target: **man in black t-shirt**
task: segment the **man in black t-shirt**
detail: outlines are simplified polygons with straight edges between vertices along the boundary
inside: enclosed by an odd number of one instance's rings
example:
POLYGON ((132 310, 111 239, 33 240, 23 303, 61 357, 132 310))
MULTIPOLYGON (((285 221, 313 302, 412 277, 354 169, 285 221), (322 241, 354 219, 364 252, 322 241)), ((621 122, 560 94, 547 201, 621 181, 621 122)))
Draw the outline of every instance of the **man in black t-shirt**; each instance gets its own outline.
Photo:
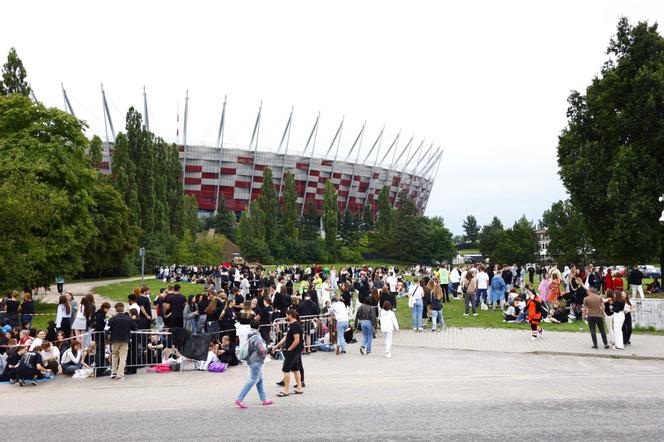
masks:
POLYGON ((277 394, 278 397, 285 397, 289 395, 290 377, 290 372, 294 373, 296 383, 295 394, 302 394, 303 392, 301 381, 300 364, 301 366, 301 354, 303 346, 303 337, 304 331, 299 319, 297 311, 291 309, 286 312, 286 318, 289 324, 287 333, 277 345, 274 350, 284 348, 284 360, 282 370, 284 374, 284 386, 282 391, 277 394))
POLYGON ((174 287, 174 293, 169 294, 163 302, 168 305, 168 323, 169 327, 183 327, 183 313, 184 307, 187 301, 184 295, 179 292, 181 288, 179 284, 175 284, 174 287))
POLYGON ((140 310, 139 313, 139 329, 151 329, 152 311, 150 297, 150 290, 148 286, 143 286, 140 291, 141 293, 136 302, 138 305, 140 310))
POLYGON ((23 354, 14 374, 16 381, 17 379, 22 387, 24 384, 25 380, 29 380, 33 385, 37 385, 36 380, 38 376, 47 370, 42 365, 42 358, 40 354, 41 347, 37 346, 33 351, 28 351, 23 354))

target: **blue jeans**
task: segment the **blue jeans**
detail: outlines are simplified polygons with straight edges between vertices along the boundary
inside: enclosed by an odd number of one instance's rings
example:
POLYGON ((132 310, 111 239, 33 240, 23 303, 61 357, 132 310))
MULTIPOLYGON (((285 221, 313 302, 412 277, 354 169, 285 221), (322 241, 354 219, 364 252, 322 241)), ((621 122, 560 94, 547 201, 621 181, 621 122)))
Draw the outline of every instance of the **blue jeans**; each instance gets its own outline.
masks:
POLYGON ((481 302, 483 298, 486 304, 488 300, 487 295, 487 289, 478 289, 477 292, 477 296, 475 302, 475 306, 478 308, 481 302))
POLYGON ((436 330, 437 328, 437 323, 440 322, 441 327, 441 331, 445 325, 444 319, 443 318, 442 309, 440 310, 433 310, 431 311, 432 319, 432 330, 436 330))
POLYGON ((414 329, 418 329, 423 328, 422 321, 423 307, 423 303, 421 299, 415 301, 412 310, 412 323, 414 329))
POLYGON ((341 351, 346 351, 346 343, 344 335, 345 332, 348 327, 349 322, 347 321, 337 321, 337 345, 341 347, 341 351))
POLYGON ((258 362, 253 364, 249 365, 249 375, 248 379, 246 383, 242 389, 238 397, 238 400, 243 401, 246 396, 255 384, 258 391, 259 397, 262 402, 266 400, 263 383, 263 362, 258 362))
POLYGON ((363 334, 362 345, 366 350, 369 354, 372 350, 373 326, 371 320, 361 320, 360 323, 362 334, 363 334))

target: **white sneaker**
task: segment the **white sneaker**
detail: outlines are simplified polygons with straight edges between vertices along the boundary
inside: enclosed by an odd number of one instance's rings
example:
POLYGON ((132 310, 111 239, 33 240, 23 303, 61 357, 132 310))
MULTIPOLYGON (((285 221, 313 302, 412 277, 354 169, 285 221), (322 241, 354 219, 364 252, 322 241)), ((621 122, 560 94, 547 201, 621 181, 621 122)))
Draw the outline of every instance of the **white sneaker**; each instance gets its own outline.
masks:
POLYGON ((386 358, 390 358, 392 357, 391 353, 387 352, 385 355, 386 358))
POLYGON ((478 314, 477 313, 473 313, 473 316, 478 316, 478 314))
POLYGON ((537 337, 533 336, 531 336, 530 341, 536 341, 537 339, 537 337))
POLYGON ((464 317, 468 317, 470 315, 466 313, 463 314, 464 317))

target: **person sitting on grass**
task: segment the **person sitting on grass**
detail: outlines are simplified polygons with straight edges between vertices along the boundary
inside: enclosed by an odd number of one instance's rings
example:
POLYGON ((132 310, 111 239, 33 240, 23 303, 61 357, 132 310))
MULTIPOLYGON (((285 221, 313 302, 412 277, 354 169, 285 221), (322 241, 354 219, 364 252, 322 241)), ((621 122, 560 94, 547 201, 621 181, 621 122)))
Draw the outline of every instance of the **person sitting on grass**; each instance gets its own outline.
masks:
POLYGON ((569 319, 570 309, 566 307, 558 301, 556 301, 552 304, 554 309, 552 314, 546 320, 546 322, 555 323, 568 323, 569 319))
POLYGON ((662 293, 662 290, 661 285, 657 277, 655 277, 651 283, 646 286, 646 293, 651 294, 655 294, 662 293))
POLYGON ((510 323, 516 323, 519 316, 521 310, 519 306, 520 302, 519 300, 514 300, 507 308, 504 314, 505 316, 503 322, 510 323))

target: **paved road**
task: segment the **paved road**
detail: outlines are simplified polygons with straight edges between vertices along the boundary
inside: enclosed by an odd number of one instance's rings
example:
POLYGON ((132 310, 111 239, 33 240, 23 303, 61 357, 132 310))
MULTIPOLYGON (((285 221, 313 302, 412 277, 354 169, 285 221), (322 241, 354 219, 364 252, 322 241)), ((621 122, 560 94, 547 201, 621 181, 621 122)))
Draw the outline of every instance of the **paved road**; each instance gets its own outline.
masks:
POLYGON ((662 440, 660 425, 664 409, 664 365, 660 362, 585 357, 479 352, 394 346, 392 360, 376 356, 360 356, 355 344, 348 355, 316 354, 305 358, 307 386, 304 395, 280 399, 273 397, 277 390, 273 383, 280 377, 278 362, 268 362, 265 371, 268 395, 275 400, 275 406, 260 407, 254 390, 248 397, 249 409, 241 410, 231 405, 245 378, 245 367, 235 367, 223 374, 199 373, 146 374, 131 376, 124 381, 57 379, 34 387, 0 386, 4 407, 3 413, 8 422, 38 422, 40 430, 27 433, 23 425, 3 425, 2 440, 51 440, 65 437, 70 440, 381 440, 508 440, 512 439, 563 440, 662 440))

